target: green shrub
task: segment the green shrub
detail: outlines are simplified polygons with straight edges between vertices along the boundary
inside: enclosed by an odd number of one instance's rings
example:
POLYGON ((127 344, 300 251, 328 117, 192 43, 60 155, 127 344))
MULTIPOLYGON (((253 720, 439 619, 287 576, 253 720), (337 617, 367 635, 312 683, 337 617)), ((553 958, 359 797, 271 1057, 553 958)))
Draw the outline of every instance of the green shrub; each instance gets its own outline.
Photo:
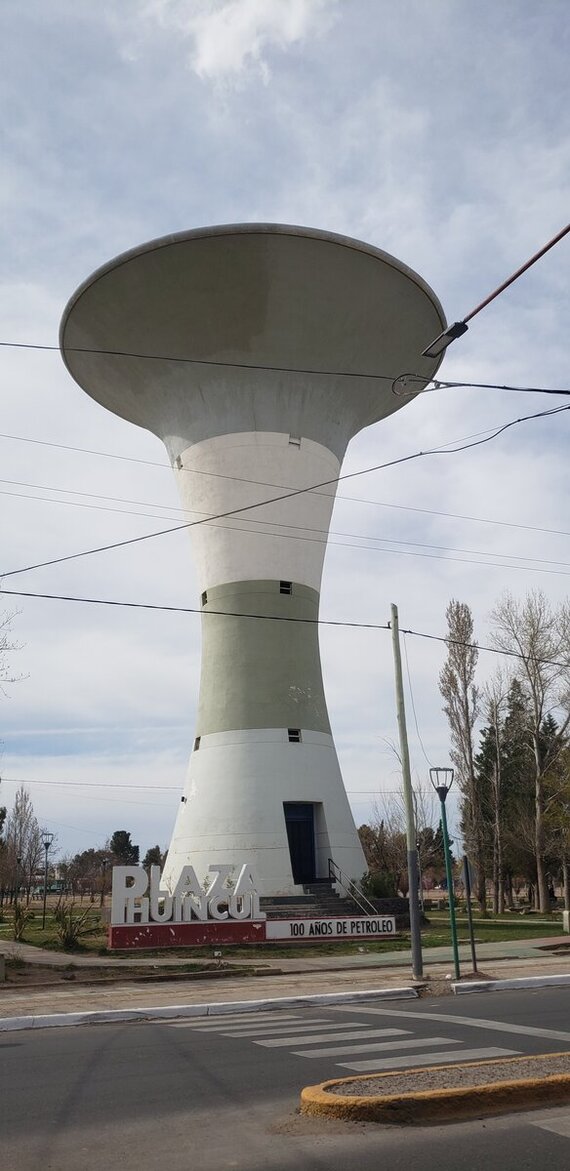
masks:
POLYGON ((394 876, 386 870, 366 873, 361 880, 360 886, 364 894, 370 898, 394 898, 397 894, 394 876))
POLYGON ((61 903, 55 908, 54 915, 58 939, 65 949, 72 949, 78 946, 81 939, 96 930, 98 926, 98 917, 94 916, 89 908, 76 912, 75 903, 61 903))
POLYGON ((17 941, 22 941, 26 925, 32 917, 33 913, 26 907, 19 903, 15 909, 14 913, 13 928, 13 938, 17 941))

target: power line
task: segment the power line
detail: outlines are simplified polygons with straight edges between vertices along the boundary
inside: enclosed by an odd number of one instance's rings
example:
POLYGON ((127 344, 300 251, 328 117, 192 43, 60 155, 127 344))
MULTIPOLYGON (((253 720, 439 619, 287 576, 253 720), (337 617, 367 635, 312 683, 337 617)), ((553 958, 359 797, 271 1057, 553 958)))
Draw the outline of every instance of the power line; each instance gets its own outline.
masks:
MULTIPOLYGON (((118 350, 109 350, 96 347, 75 347, 65 345, 65 353, 73 353, 130 358, 141 360, 170 362, 190 365, 264 372, 298 374, 313 376, 389 381, 394 389, 395 385, 404 380, 428 385, 432 382, 434 390, 463 387, 515 391, 519 392, 570 395, 570 389, 563 389, 536 387, 521 387, 512 385, 471 382, 449 382, 429 378, 419 373, 403 374, 394 379, 393 375, 376 372, 365 372, 315 369, 237 362, 235 361, 185 357, 171 355, 118 350)), ((4 341, 0 341, 0 348, 62 353, 59 346, 35 343, 4 341)))
MULTIPOLYGON (((21 786, 34 785, 53 787, 74 788, 78 787, 87 788, 107 788, 111 789, 122 788, 128 789, 133 787, 118 783, 111 785, 99 785, 92 783, 38 780, 32 780, 25 778, 1 778, 3 783, 21 786)), ((156 802, 140 801, 127 801, 123 799, 104 796, 100 797, 89 794, 83 796, 83 800, 91 802, 137 806, 147 806, 155 809, 159 807, 156 802)), ((180 792, 180 786, 168 788, 172 791, 180 792)), ((66 827, 72 829, 75 827, 66 827)))
POLYGON ((65 823, 58 822, 52 819, 42 818, 42 822, 48 825, 53 825, 62 829, 66 829, 81 833, 93 838, 98 839, 100 838, 100 834, 89 831, 82 827, 71 826, 65 823))
MULTIPOLYGON (((56 449, 85 454, 165 469, 172 471, 174 466, 170 463, 126 456, 94 449, 87 449, 73 445, 64 444, 4 433, 0 433, 0 438, 43 446, 52 447, 56 449)), ((259 486, 291 490, 291 485, 285 485, 274 482, 261 481, 239 476, 235 474, 223 473, 185 465, 180 466, 176 465, 176 471, 239 483, 244 483, 259 486)), ((494 428, 490 427, 483 430, 463 436, 456 440, 451 440, 441 444, 442 447, 491 434, 494 428)), ((314 492, 318 495, 329 495, 322 493, 314 492)), ((353 499, 351 498, 338 497, 342 499, 353 499)))
MULTIPOLYGON (((421 394, 432 393, 444 389, 482 389, 501 390, 522 393, 532 393, 563 396, 570 396, 570 388, 550 388, 531 386, 522 386, 507 384, 494 384, 482 382, 462 381, 446 381, 433 378, 430 383, 421 390, 421 394)), ((418 390, 414 388, 414 384, 425 379, 420 379, 420 375, 410 374, 402 374, 392 382, 392 390, 396 397, 405 397, 418 394, 418 390), (411 385, 412 389, 406 390, 411 385)))
MULTIPOLYGON (((92 449, 87 449, 80 447, 11 434, 5 433, 0 433, 0 438, 5 439, 33 444, 34 445, 51 447, 56 449, 78 453, 91 455, 149 466, 163 468, 171 470, 171 465, 165 462, 148 460, 137 457, 133 457, 92 449)), ((218 473, 210 473, 214 476, 218 473)))
MULTIPOLYGON (((52 600, 115 607, 174 613, 212 615, 231 618, 270 622, 284 622, 309 626, 322 626, 369 630, 391 630, 390 623, 377 623, 315 618, 303 618, 280 615, 251 614, 240 612, 184 607, 168 606, 160 604, 140 603, 117 600, 89 598, 85 597, 3 589, 1 595, 33 598, 43 600, 52 600)), ((517 652, 451 638, 450 636, 439 636, 409 629, 400 628, 400 634, 419 637, 449 645, 454 645, 514 658, 527 662, 529 657, 517 652)), ((570 663, 532 657, 533 663, 569 668, 570 663)))
MULTIPOLYGON (((135 792, 149 789, 153 789, 163 793, 173 793, 180 794, 183 785, 169 786, 132 786, 120 782, 110 783, 62 781, 24 778, 8 778, 2 777, 2 781, 8 784, 27 786, 38 786, 57 787, 66 789, 77 788, 120 789, 131 790, 135 792)), ((400 795, 402 790, 381 788, 373 790, 345 790, 348 796, 364 796, 375 798, 385 795, 400 795)), ((101 802, 137 805, 149 805, 154 808, 162 808, 156 803, 115 801, 111 798, 101 797, 101 802)), ((73 829, 77 827, 68 826, 64 828, 73 829)))
MULTIPOLYGON (((546 411, 538 412, 509 421, 484 438, 453 448, 436 448, 414 453, 365 469, 340 475, 305 488, 295 489, 263 501, 229 510, 210 516, 209 521, 223 519, 240 515, 251 510, 311 492, 316 488, 328 487, 348 479, 403 464, 412 460, 431 455, 449 455, 483 445, 520 423, 561 413, 570 409, 563 406, 546 411)), ((203 524, 204 520, 197 520, 129 539, 122 540, 17 569, 0 573, 0 578, 7 577, 37 569, 128 546, 203 524)))
POLYGON ((540 665, 549 665, 569 669, 570 667, 570 661, 563 662, 554 660, 543 659, 513 651, 491 647, 477 643, 470 643, 460 640, 454 639, 448 636, 438 636, 412 630, 403 630, 400 628, 400 633, 435 641, 442 642, 449 646, 451 645, 464 647, 503 655, 510 658, 518 659, 526 663, 530 660, 533 664, 540 665))
MULTIPOLYGON (((535 532, 559 536, 570 536, 570 531, 552 529, 489 518, 485 518, 393 503, 336 494, 336 501, 355 503, 451 519, 457 519, 477 523, 513 528, 523 531, 535 532)), ((102 451, 61 444, 33 438, 0 433, 0 438, 83 454, 160 468, 172 472, 171 464, 165 462, 146 460, 139 458, 102 451)), ((282 485, 260 481, 188 467, 183 467, 181 471, 267 487, 287 487, 282 485)), ((82 495, 119 502, 137 504, 146 507, 158 507, 171 511, 186 511, 175 506, 154 504, 147 502, 132 501, 103 495, 75 492, 76 495, 82 495)), ((275 524, 276 522, 251 521, 251 523, 263 524, 275 524)), ((315 490, 315 495, 329 495, 315 490)), ((62 493, 69 490, 61 489, 52 489, 62 493)), ((489 434, 493 429, 489 429, 481 434, 489 434)))
POLYGON ((25 778, 14 778, 1 776, 3 783, 28 785, 29 784, 53 786, 93 788, 100 789, 114 789, 121 788, 135 792, 146 790, 161 791, 180 791, 180 786, 138 785, 134 786, 119 782, 110 784, 97 782, 69 781, 40 780, 25 778))
MULTIPOLYGON (((353 378, 359 379, 393 381, 393 375, 371 372, 357 372, 333 370, 317 370, 313 368, 306 368, 238 362, 234 361, 205 359, 162 354, 105 349, 96 347, 75 347, 65 345, 65 353, 74 353, 116 357, 121 358, 134 358, 140 360, 177 363, 186 365, 236 369, 252 371, 299 374, 313 376, 353 378)), ((5 341, 0 341, 0 347, 27 350, 61 353, 60 347, 56 345, 5 341)), ((421 381, 428 382, 430 378, 424 377, 421 381)))
POLYGON ((350 622, 333 620, 293 617, 277 615, 251 614, 220 610, 204 609, 196 607, 182 607, 159 604, 131 602, 118 600, 102 599, 6 589, 1 589, 0 595, 24 597, 45 600, 56 600, 114 607, 186 614, 205 614, 233 618, 239 618, 273 622, 286 622, 295 624, 352 627, 366 629, 390 629, 386 624, 350 622))
POLYGON ((419 729, 411 678, 408 657, 406 637, 404 633, 403 638, 404 652, 409 690, 416 731, 418 739, 422 752, 427 763, 431 769, 432 763, 427 755, 419 729))
MULTIPOLYGON (((502 551, 475 550, 452 546, 444 546, 421 542, 331 530, 319 529, 276 521, 262 521, 252 518, 247 524, 270 526, 274 529, 287 529, 287 532, 275 532, 236 525, 226 526, 209 521, 208 514, 202 514, 204 527, 222 528, 232 532, 242 532, 281 540, 294 540, 386 554, 421 557, 468 564, 479 564, 487 567, 506 568, 522 571, 566 575, 563 569, 533 569, 534 564, 541 567, 550 565, 567 567, 570 571, 570 563, 557 559, 538 558, 502 551), (333 540, 335 536, 361 542, 372 540, 375 544, 355 544, 333 540), (478 557, 492 558, 505 557, 510 559, 508 563, 497 561, 477 561, 478 557), (439 553, 458 553, 467 555, 463 557, 442 557, 439 553), (413 548, 380 548, 379 545, 411 546, 413 548), (439 551, 434 553, 416 553, 415 549, 429 549, 439 551), (512 561, 533 562, 533 565, 516 565, 512 561), (298 535, 289 530, 297 530, 298 535)), ((0 489, 0 494, 20 499, 114 513, 118 515, 135 516, 143 518, 166 519, 153 514, 113 508, 76 501, 62 500, 25 493, 16 493, 0 489)), ((60 492, 72 495, 74 491, 0 479, 0 483, 11 483, 24 487, 38 487, 41 491, 60 492)), ((173 507, 172 511, 188 514, 193 511, 173 507)), ((95 496, 93 494, 77 492, 77 495, 95 496)), ((101 499, 121 499, 109 497, 97 497, 101 499)), ((160 508, 169 506, 153 505, 160 508)))

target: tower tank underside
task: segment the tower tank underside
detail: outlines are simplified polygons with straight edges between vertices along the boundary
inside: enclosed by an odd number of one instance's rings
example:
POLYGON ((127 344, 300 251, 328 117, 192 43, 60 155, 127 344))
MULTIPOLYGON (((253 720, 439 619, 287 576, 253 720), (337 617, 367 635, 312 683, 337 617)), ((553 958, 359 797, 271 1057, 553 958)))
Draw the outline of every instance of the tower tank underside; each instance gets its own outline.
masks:
POLYGON ((61 324, 61 347, 66 365, 77 382, 103 406, 158 435, 167 446, 184 508, 201 523, 191 528, 202 609, 202 669, 194 748, 164 873, 169 886, 189 861, 201 875, 215 862, 254 863, 263 894, 291 894, 313 879, 327 876, 329 856, 353 879, 359 879, 366 867, 343 784, 329 723, 320 667, 317 620, 323 560, 340 466, 350 437, 403 405, 392 391, 393 379, 412 370, 428 383, 439 363, 420 357, 423 347, 446 326, 440 304, 422 279, 388 255, 355 241, 303 228, 253 224, 206 229, 163 238, 117 258, 86 281, 70 301, 61 324))

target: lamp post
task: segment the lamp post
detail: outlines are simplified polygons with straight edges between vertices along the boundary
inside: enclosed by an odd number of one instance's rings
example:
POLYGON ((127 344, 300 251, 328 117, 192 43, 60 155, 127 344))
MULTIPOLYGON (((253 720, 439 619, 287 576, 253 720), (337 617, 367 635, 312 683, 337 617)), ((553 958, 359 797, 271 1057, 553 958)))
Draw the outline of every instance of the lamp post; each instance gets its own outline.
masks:
POLYGON ((455 909, 453 877, 446 814, 446 799, 453 782, 454 773, 452 768, 430 768, 430 781, 439 798, 441 807, 441 818, 445 863, 449 900, 450 922, 455 975, 456 980, 460 978, 460 972, 455 909))
POLYGON ((19 855, 16 857, 15 876, 14 910, 14 927, 16 930, 18 915, 18 902, 20 878, 20 867, 23 859, 19 855))
POLYGON ((42 930, 45 929, 47 892, 48 870, 48 856, 49 850, 54 838, 54 834, 48 831, 42 831, 42 842, 45 853, 44 880, 43 899, 42 930))
POLYGON ((422 353, 422 357, 436 358, 443 354, 451 342, 463 335, 468 329, 468 322, 512 284, 557 243, 570 232, 570 224, 565 227, 504 282, 490 294, 459 322, 455 322, 434 339, 422 353))
POLYGON ((101 862, 102 878, 101 882, 100 903, 100 907, 104 907, 105 891, 106 870, 109 861, 104 857, 101 862))

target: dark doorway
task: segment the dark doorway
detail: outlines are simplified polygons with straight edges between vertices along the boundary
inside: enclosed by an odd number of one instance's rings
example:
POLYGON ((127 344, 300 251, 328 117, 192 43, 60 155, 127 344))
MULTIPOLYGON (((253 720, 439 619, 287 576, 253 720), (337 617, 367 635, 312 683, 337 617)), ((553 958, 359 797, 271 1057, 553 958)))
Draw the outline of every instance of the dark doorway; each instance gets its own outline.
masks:
POLYGON ((311 882, 316 878, 315 865, 314 805, 310 803, 284 803, 284 810, 294 883, 299 884, 311 882))

